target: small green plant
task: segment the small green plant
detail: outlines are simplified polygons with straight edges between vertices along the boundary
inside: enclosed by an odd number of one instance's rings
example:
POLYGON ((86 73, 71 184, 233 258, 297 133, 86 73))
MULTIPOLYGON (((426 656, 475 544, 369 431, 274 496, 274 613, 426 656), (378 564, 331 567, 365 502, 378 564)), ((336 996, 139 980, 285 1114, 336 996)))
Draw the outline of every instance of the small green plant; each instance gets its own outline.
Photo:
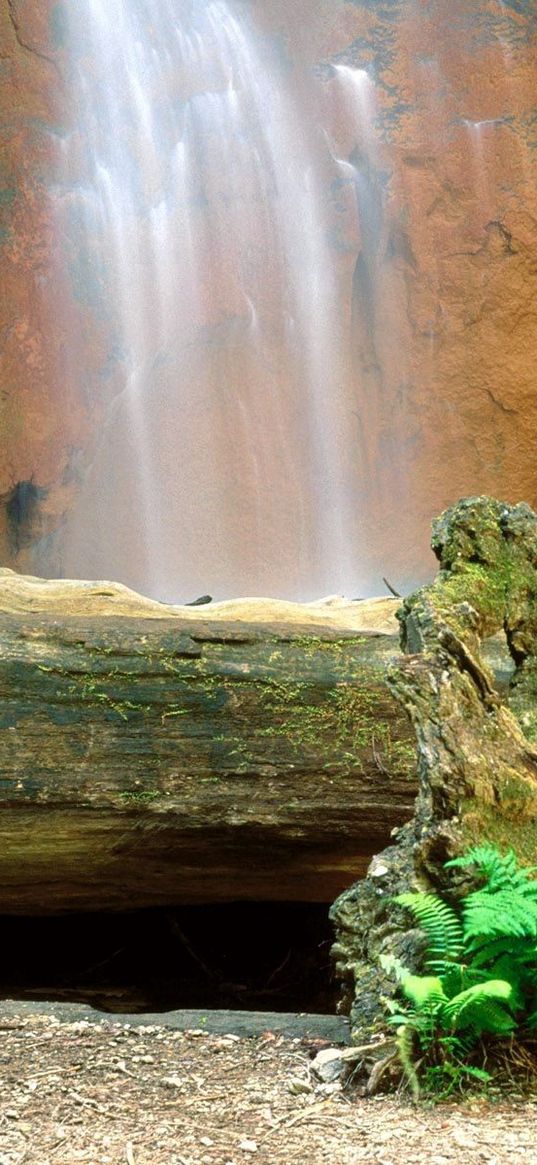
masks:
POLYGON ((403 893, 395 901, 410 911, 427 937, 426 975, 414 975, 396 960, 385 958, 382 965, 397 977, 405 1003, 388 1002, 389 1022, 397 1027, 397 1047, 403 1070, 415 1099, 424 1091, 446 1097, 474 1080, 486 1083, 491 1078, 483 1068, 473 1065, 468 1059, 483 1036, 507 1037, 518 1029, 537 1026, 537 881, 533 878, 534 868, 521 868, 512 850, 503 857, 493 845, 477 846, 445 865, 450 868, 472 868, 484 881, 478 889, 467 894, 457 908, 431 892, 403 893))

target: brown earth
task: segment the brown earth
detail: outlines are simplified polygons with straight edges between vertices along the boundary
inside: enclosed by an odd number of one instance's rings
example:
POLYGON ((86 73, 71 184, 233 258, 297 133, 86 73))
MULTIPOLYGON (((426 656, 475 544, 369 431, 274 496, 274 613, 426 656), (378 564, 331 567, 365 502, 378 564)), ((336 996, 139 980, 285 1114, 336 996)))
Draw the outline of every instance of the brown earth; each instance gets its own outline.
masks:
POLYGON ((1 1022, 2 1096, 0 1106, 0 1165, 74 1165, 80 1161, 100 1165, 241 1165, 249 1161, 264 1165, 323 1165, 460 1165, 510 1165, 514 1162, 537 1163, 534 1132, 537 1103, 517 1097, 448 1103, 432 1109, 412 1107, 400 1096, 379 1096, 366 1100, 352 1087, 317 1083, 311 1071, 311 1059, 319 1047, 318 1039, 288 1039, 268 1031, 256 1038, 210 1035, 203 1031, 172 1031, 160 1026, 130 1027, 105 1018, 99 1025, 86 1022, 62 1023, 48 1015, 5 1016, 1 1022))

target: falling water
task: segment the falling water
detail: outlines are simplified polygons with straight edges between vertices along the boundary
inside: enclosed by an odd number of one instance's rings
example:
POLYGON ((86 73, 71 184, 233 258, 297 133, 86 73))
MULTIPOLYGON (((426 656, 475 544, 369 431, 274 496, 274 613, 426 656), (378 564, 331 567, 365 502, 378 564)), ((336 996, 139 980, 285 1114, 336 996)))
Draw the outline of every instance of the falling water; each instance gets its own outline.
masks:
MULTIPOLYGON (((341 319, 336 255, 330 244, 326 192, 338 171, 309 111, 314 81, 295 78, 278 49, 251 26, 241 5, 223 0, 82 0, 71 8, 69 39, 75 127, 66 149, 60 215, 69 264, 79 282, 78 295, 88 298, 109 329, 110 339, 101 375, 114 385, 97 442, 83 472, 79 500, 65 532, 63 571, 76 576, 113 576, 158 597, 177 601, 208 591, 218 597, 247 592, 302 598, 338 590, 351 596, 368 588, 361 559, 354 400, 348 398, 346 320, 341 319)), ((362 72, 341 68, 341 83, 349 88, 366 140, 371 132, 371 84, 362 72)))
POLYGON ((375 105, 374 86, 369 73, 366 69, 339 64, 334 64, 334 70, 344 86, 348 103, 351 107, 351 112, 355 113, 367 151, 375 148, 375 141, 373 129, 375 116, 375 105))

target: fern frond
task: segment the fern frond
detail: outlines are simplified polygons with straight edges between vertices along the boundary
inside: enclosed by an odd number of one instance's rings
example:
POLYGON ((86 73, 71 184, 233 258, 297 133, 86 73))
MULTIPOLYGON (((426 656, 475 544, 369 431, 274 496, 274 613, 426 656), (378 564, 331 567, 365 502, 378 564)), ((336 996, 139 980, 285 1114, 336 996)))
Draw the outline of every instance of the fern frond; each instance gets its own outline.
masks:
POLYGON ((397 896, 395 901, 410 910, 428 938, 428 953, 430 958, 456 959, 460 956, 463 946, 463 931, 460 919, 454 910, 445 902, 436 895, 424 892, 407 892, 397 896))
POLYGON ((413 1060, 414 1040, 414 1033, 412 1027, 405 1022, 397 1029, 396 1038, 396 1045, 399 1058, 405 1076, 410 1086, 414 1101, 419 1100, 420 1094, 420 1088, 417 1071, 413 1060))
POLYGON ((522 970, 521 975, 523 979, 523 983, 524 987, 530 990, 534 990, 537 989, 537 966, 534 961, 533 965, 524 963, 522 965, 522 970))
POLYGON ((404 993, 419 1011, 434 1011, 441 1005, 447 1002, 447 997, 444 993, 441 980, 432 976, 419 976, 408 974, 403 980, 401 985, 404 993))
POLYGON ((393 978, 400 984, 405 977, 411 973, 409 969, 398 958, 391 954, 381 954, 379 957, 379 963, 386 974, 393 978))
POLYGON ((444 1005, 441 1018, 452 1030, 469 1029, 477 1035, 486 1032, 499 1035, 506 1034, 514 1029, 516 1022, 507 1009, 512 996, 511 984, 504 980, 490 980, 484 983, 477 984, 458 994, 444 1005))
MULTIPOLYGON (((491 937, 476 936, 468 940, 466 944, 466 953, 471 960, 472 966, 478 969, 489 966, 505 955, 513 955, 513 937, 502 935, 491 937)), ((535 950, 535 943, 528 939, 522 939, 516 943, 516 959, 525 958, 526 950, 528 960, 537 956, 531 953, 535 950)))
POLYGON ((515 1012, 524 1009, 526 1001, 524 992, 529 987, 527 972, 523 964, 519 964, 510 954, 506 954, 501 957, 490 967, 489 978, 503 980, 510 983, 512 990, 510 1005, 515 1012))
POLYGON ((490 937, 498 936, 537 937, 537 901, 523 897, 517 890, 505 889, 492 892, 486 888, 470 894, 464 901, 462 910, 463 916, 464 937, 466 941, 477 936, 490 937))
MULTIPOLYGON (((470 987, 490 980, 492 976, 489 970, 476 970, 473 966, 460 963, 446 962, 441 970, 439 965, 435 969, 441 980, 445 995, 450 999, 470 987)), ((506 977, 498 975, 493 977, 506 977)))
POLYGON ((485 844, 472 848, 464 854, 445 863, 446 868, 466 868, 470 866, 476 866, 482 873, 486 881, 486 889, 493 893, 509 889, 522 891, 524 897, 537 898, 537 882, 529 877, 536 872, 537 867, 520 867, 516 855, 512 849, 503 855, 496 847, 489 844, 485 844))

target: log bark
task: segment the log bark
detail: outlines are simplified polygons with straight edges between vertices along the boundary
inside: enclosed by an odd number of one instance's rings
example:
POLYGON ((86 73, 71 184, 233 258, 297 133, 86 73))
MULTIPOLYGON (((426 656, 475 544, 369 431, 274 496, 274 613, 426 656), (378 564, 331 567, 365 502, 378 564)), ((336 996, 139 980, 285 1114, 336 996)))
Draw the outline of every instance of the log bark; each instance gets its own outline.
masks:
POLYGON ((3 570, 0 581, 0 912, 25 914, 245 899, 329 901, 365 870, 371 855, 388 842, 391 829, 409 818, 416 791, 415 752, 406 715, 385 684, 386 667, 399 650, 393 615, 398 602, 390 599, 367 603, 328 602, 306 606, 253 600, 201 608, 175 608, 144 600, 119 585, 30 580, 3 570))
POLYGON ((334 954, 350 1007, 356 1040, 366 1039, 386 1019, 382 999, 394 990, 394 983, 382 969, 379 956, 393 954, 411 969, 420 970, 421 940, 418 932, 407 933, 402 911, 392 901, 397 892, 419 888, 457 896, 457 873, 445 871, 445 861, 479 842, 490 841, 504 852, 512 847, 521 862, 534 866, 537 856, 537 722, 535 696, 537 684, 537 515, 524 504, 511 506, 486 498, 469 498, 449 509, 433 525, 433 548, 441 565, 435 582, 408 597, 401 608, 402 646, 407 653, 390 672, 389 682, 394 695, 406 709, 415 732, 419 763, 419 792, 412 820, 399 832, 398 841, 373 859, 367 877, 342 895, 331 910, 337 933, 334 954), (504 634, 514 666, 507 700, 503 698, 482 650, 483 642, 500 631, 504 634))

